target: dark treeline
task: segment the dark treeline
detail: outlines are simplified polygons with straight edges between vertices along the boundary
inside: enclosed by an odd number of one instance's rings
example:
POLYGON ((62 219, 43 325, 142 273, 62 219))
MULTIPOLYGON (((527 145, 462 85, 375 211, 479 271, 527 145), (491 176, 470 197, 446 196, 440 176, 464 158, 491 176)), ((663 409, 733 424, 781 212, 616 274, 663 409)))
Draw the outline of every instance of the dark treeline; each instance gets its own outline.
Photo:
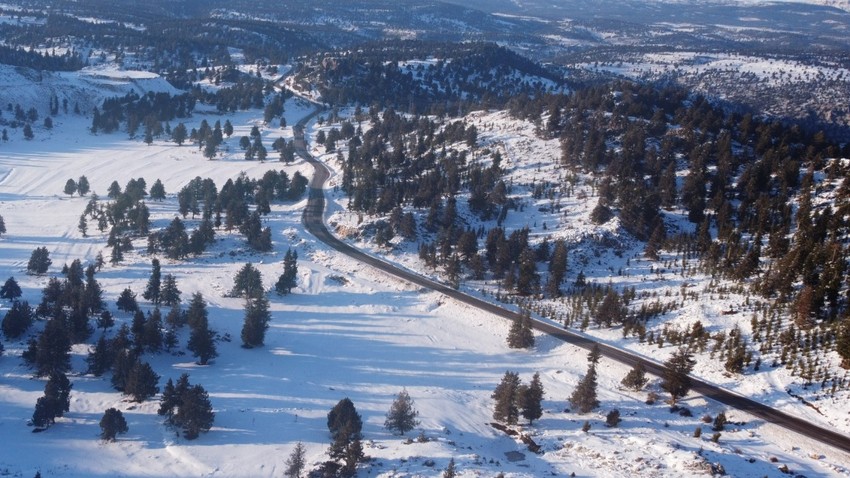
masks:
POLYGON ((333 104, 355 103, 391 107, 409 112, 453 115, 473 107, 498 107, 509 98, 520 93, 537 94, 550 90, 547 80, 555 84, 561 84, 560 78, 537 64, 507 49, 488 43, 453 44, 445 43, 427 43, 416 41, 390 41, 362 46, 356 50, 325 54, 300 72, 301 79, 317 77, 324 101, 333 104), (403 65, 412 58, 440 58, 428 65, 415 62, 403 65))

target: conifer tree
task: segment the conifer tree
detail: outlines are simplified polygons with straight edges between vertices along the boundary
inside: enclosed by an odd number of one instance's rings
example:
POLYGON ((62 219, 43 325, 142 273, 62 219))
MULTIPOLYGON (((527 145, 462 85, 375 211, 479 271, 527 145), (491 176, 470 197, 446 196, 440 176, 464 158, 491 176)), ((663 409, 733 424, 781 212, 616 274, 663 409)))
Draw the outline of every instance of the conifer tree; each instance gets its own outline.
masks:
POLYGON ((0 298, 14 301, 22 296, 22 291, 20 287, 14 277, 9 277, 5 282, 0 291, 0 298))
POLYGON ((262 295, 254 299, 250 298, 246 298, 244 321, 241 336, 243 343, 243 347, 248 348, 258 347, 263 345, 266 331, 269 326, 270 317, 268 300, 262 295))
POLYGON ((15 339, 21 336, 29 329, 33 322, 34 318, 33 312, 27 301, 15 301, 5 315, 2 321, 2 329, 3 333, 7 339, 15 339))
POLYGON ((37 427, 46 427, 55 422, 55 418, 63 416, 65 412, 69 411, 70 405, 70 394, 72 385, 65 374, 60 372, 53 372, 50 376, 45 386, 44 395, 37 400, 35 410, 33 414, 32 421, 33 425, 37 427))
POLYGON ((680 398, 685 396, 690 390, 692 382, 689 375, 695 364, 689 351, 684 348, 679 348, 664 364, 664 369, 662 377, 661 388, 671 394, 671 400, 673 404, 680 398))
POLYGON ((297 285, 297 252, 288 249, 284 258, 284 269, 275 286, 276 291, 280 294, 285 295, 290 293, 293 288, 297 285))
POLYGON ((238 272, 234 280, 234 285, 231 291, 231 296, 240 297, 252 298, 260 296, 264 293, 263 289, 261 273, 250 263, 246 263, 238 272))
POLYGON ((70 360, 71 341, 67 329, 61 320, 54 318, 47 321, 44 329, 38 337, 34 360, 35 372, 37 376, 46 376, 57 373, 63 373, 71 369, 70 360))
POLYGON ((119 310, 127 312, 134 312, 138 310, 138 304, 136 298, 136 294, 128 287, 121 292, 116 302, 116 305, 119 310))
POLYGON ((386 419, 384 425, 385 428, 395 434, 403 435, 417 426, 419 422, 416 418, 419 412, 415 409, 413 400, 406 390, 402 390, 396 397, 386 415, 386 419))
POLYGON ((188 344, 188 348, 198 360, 199 365, 205 365, 213 358, 218 357, 215 341, 215 332, 209 329, 207 317, 203 315, 198 321, 197 325, 192 328, 188 344))
POLYGON ((164 304, 170 307, 173 307, 179 304, 181 300, 181 292, 178 288, 175 277, 171 274, 166 274, 162 280, 159 296, 159 300, 164 304))
POLYGON ((191 440, 198 438, 200 433, 204 433, 209 431, 213 424, 215 415, 207 391, 200 385, 194 385, 189 387, 185 392, 181 394, 180 404, 176 413, 174 413, 173 420, 176 426, 182 429, 184 438, 191 440))
POLYGON ((363 459, 363 454, 361 442, 362 419, 350 399, 344 398, 329 412, 327 422, 332 440, 328 453, 332 460, 343 460, 343 474, 347 476, 354 475, 357 463, 363 459))
POLYGON ((306 466, 306 450, 302 442, 299 441, 285 462, 286 468, 283 474, 288 478, 300 478, 303 471, 306 466))
POLYGON ((101 430, 101 439, 110 442, 115 441, 116 435, 125 433, 129 431, 127 423, 121 411, 114 408, 110 408, 105 411, 99 423, 101 430))
POLYGON ((457 476, 455 460, 452 456, 445 470, 443 471, 442 478, 454 478, 457 476))
POLYGON ((579 382, 572 394, 569 400, 572 406, 576 408, 580 414, 584 414, 588 413, 599 406, 599 402, 597 399, 597 375, 595 363, 591 362, 586 374, 579 382))
POLYGON ((518 401, 521 382, 518 375, 514 372, 507 371, 503 377, 500 383, 493 392, 492 397, 495 401, 493 415, 493 419, 510 425, 517 424, 519 414, 518 401))
POLYGON ((157 201, 161 201, 165 199, 166 195, 165 189, 163 184, 160 179, 156 179, 150 190, 150 199, 157 201))
POLYGON ((154 258, 152 261, 152 271, 143 294, 143 298, 150 301, 155 305, 160 304, 161 270, 159 259, 154 258))
POLYGON ((646 374, 645 366, 642 361, 638 361, 622 380, 621 384, 625 387, 635 391, 640 391, 645 386, 648 381, 646 374))
POLYGON ((532 424, 534 420, 539 419, 542 415, 542 402, 545 392, 540 377, 539 373, 535 373, 529 386, 525 387, 521 387, 520 400, 521 415, 532 424))
POLYGON ((134 401, 141 402, 154 395, 159 392, 158 384, 159 376, 147 362, 136 362, 129 372, 123 392, 132 397, 134 401))
POLYGON ((37 247, 32 253, 27 266, 27 272, 30 274, 40 275, 46 273, 49 267, 52 263, 52 261, 49 257, 49 253, 46 247, 37 247))
POLYGON ((88 368, 86 372, 98 377, 102 375, 112 366, 112 360, 110 347, 104 335, 101 335, 86 360, 88 368))
POLYGON ((531 329, 531 323, 530 312, 524 311, 517 317, 515 317, 511 325, 507 338, 507 343, 510 348, 528 348, 533 346, 535 342, 535 338, 531 329))

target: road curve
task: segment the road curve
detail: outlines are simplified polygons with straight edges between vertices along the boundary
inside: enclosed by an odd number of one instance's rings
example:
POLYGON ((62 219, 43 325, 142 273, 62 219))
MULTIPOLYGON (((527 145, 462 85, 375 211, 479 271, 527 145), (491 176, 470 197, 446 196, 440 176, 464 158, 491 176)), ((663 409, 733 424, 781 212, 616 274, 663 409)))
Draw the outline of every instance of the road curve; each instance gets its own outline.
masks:
MULTIPOLYGON (((326 245, 358 261, 409 282, 441 293, 458 301, 508 320, 514 320, 519 314, 494 304, 466 294, 447 286, 406 270, 367 254, 338 239, 329 232, 323 220, 325 200, 323 187, 330 174, 326 166, 309 154, 303 134, 306 123, 320 111, 318 110, 302 120, 294 127, 296 153, 313 166, 314 174, 309 184, 309 197, 302 219, 305 229, 326 245)), ((850 437, 843 434, 814 425, 805 420, 785 413, 756 401, 696 378, 692 377, 692 390, 706 397, 835 448, 850 453, 850 437)), ((533 328, 568 343, 588 349, 597 344, 601 354, 606 357, 630 366, 642 361, 648 372, 659 377, 662 373, 663 365, 624 350, 609 346, 550 323, 532 319, 533 328)))

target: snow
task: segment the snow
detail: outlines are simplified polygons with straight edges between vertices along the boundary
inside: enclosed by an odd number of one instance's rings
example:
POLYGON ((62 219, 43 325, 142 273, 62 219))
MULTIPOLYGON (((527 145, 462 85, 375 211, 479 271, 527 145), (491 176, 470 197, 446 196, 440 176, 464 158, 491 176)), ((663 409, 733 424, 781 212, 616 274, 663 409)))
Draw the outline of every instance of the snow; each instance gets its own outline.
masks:
MULTIPOLYGON (((361 468, 359 476, 438 476, 453 457, 462 477, 491 476, 503 470, 508 477, 577 476, 632 477, 709 475, 711 464, 718 463, 732 476, 782 476, 780 464, 807 476, 841 476, 850 472, 850 457, 822 444, 808 441, 736 411, 727 412, 733 422, 718 443, 711 442, 707 425, 701 438, 691 436, 705 414, 716 415, 723 407, 693 394, 682 402, 693 414, 692 418, 670 413, 665 404, 645 405, 646 393, 621 390, 619 383, 627 369, 603 358, 599 366, 601 408, 586 416, 564 411, 570 391, 586 370, 585 351, 541 335, 532 351, 509 350, 505 345, 506 322, 362 266, 318 242, 301 226, 302 201, 274 205, 267 221, 273 232, 274 250, 266 254, 251 253, 237 234, 217 231, 217 243, 202 256, 181 261, 162 260, 163 274, 175 274, 185 301, 193 292, 202 292, 209 306, 211 328, 235 340, 218 342, 219 357, 209 366, 197 366, 189 355, 145 354, 164 381, 186 372, 209 391, 216 415, 215 428, 195 441, 185 441, 163 425, 156 399, 135 405, 110 387, 107 379, 83 374, 87 345, 73 348, 71 411, 48 430, 34 435, 26 424, 45 382, 32 376, 19 357, 27 340, 3 341, 6 350, 0 362, 0 432, 4 438, 0 475, 77 477, 206 476, 251 477, 280 476, 287 456, 299 440, 305 444, 310 467, 325 460, 329 441, 325 415, 338 400, 349 396, 363 417, 365 453, 373 459, 361 468), (226 295, 236 270, 249 260, 258 267, 269 290, 280 272, 284 252, 291 247, 299 253, 298 288, 286 298, 269 293, 273 318, 263 348, 247 350, 238 345, 243 303, 226 295), (546 391, 543 419, 520 428, 542 446, 544 454, 532 454, 519 442, 491 428, 491 394, 506 370, 517 371, 525 383, 539 371, 546 391), (406 387, 420 412, 421 425, 407 436, 414 438, 421 432, 429 441, 408 443, 381 428, 393 396, 406 387), (98 421, 109 406, 124 411, 130 430, 113 444, 98 440, 98 421), (618 428, 604 427, 605 414, 616 407, 624 419, 618 428), (593 425, 587 434, 580 430, 585 419, 593 425)), ((199 108, 186 126, 229 119, 236 129, 219 158, 209 162, 192 144, 180 147, 160 139, 148 146, 121 133, 94 136, 87 131, 88 118, 59 114, 51 131, 36 128, 34 141, 25 141, 17 129, 0 148, 0 208, 9 232, 0 238, 0 277, 15 276, 30 303, 36 303, 48 278, 25 275, 25 264, 33 248, 47 246, 53 261, 51 275, 75 258, 87 263, 105 249, 106 236, 90 227, 89 238, 77 232, 77 220, 89 198, 62 195, 65 180, 85 175, 101 197, 113 179, 123 186, 130 178, 161 179, 169 196, 165 202, 148 201, 154 227, 163 227, 177 212, 175 192, 195 177, 212 177, 219 186, 241 172, 256 178, 271 168, 310 173, 308 164, 242 161, 237 139, 258 124, 267 147, 277 137, 291 138, 292 130, 261 125, 261 110, 223 116, 199 108)), ((533 127, 493 112, 468 119, 478 125, 482 140, 499 149, 518 179, 546 178, 557 155, 556 143, 533 140, 533 127)), ((120 264, 106 267, 97 275, 110 308, 125 286, 141 293, 149 273, 150 259, 142 239, 120 264)), ((509 227, 567 221, 574 227, 564 233, 573 239, 595 233, 585 219, 590 201, 574 199, 563 205, 575 216, 564 220, 529 205, 527 216, 509 215, 509 227)), ((115 82, 159 81, 151 77, 104 69, 61 77, 65 84, 92 83, 91 98, 107 96, 115 82)), ((310 113, 311 105, 292 99, 286 103, 287 125, 310 113)), ((345 200, 334 194, 329 216, 340 224, 356 220, 345 213, 345 200)), ((417 267, 409 254, 374 251, 408 267, 417 267)), ((130 322, 130 315, 117 312, 118 324, 130 322)), ((14 94, 27 93, 23 79, 14 94)), ((313 122, 308 135, 315 135, 320 127, 313 122)), ((186 218, 189 229, 198 222, 186 218)), ((185 330, 179 340, 185 348, 185 330)))

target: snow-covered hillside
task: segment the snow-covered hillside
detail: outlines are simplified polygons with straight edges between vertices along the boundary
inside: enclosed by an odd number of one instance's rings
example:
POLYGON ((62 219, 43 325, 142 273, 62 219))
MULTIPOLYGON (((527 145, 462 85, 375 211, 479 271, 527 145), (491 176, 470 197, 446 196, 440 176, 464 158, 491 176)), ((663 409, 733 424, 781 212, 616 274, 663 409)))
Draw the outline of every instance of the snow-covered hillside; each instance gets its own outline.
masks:
MULTIPOLYGON (((216 243, 201 256, 180 261, 163 260, 163 273, 175 274, 185 302, 192 293, 201 292, 209 304, 210 326, 220 334, 219 356, 210 366, 197 366, 189 354, 145 354, 163 381, 185 373, 208 390, 217 417, 212 431, 188 442, 163 425, 155 399, 137 405, 111 388, 107 379, 84 374, 88 344, 73 347, 71 410, 46 431, 34 434, 27 423, 44 386, 21 361, 26 339, 7 341, 0 362, 0 425, 4 442, 0 456, 0 474, 11 476, 128 476, 280 476, 288 455, 298 441, 305 443, 310 467, 325 460, 328 440, 326 414, 338 400, 349 396, 363 417, 365 453, 372 459, 360 468, 359 476, 438 476, 453 457, 461 477, 492 476, 502 472, 508 477, 575 476, 625 477, 644 476, 707 476, 722 469, 731 476, 785 476, 781 466, 806 476, 842 476, 850 472, 850 457, 740 413, 726 410, 731 423, 715 443, 703 419, 725 409, 694 394, 679 403, 692 414, 671 413, 665 404, 646 405, 647 393, 624 391, 619 384, 627 369, 605 359, 599 364, 600 408, 585 416, 569 411, 568 396, 586 370, 585 351, 544 336, 530 352, 506 348, 507 323, 375 272, 338 254, 307 234, 300 223, 304 201, 274 204, 266 222, 273 232, 274 250, 265 254, 251 253, 240 235, 218 230, 216 243), (226 296, 237 268, 250 261, 261 271, 268 290, 281 270, 282 253, 291 247, 299 254, 298 288, 286 298, 270 293, 272 320, 264 348, 244 349, 226 337, 238 337, 243 315, 243 300, 226 296), (522 443, 492 428, 492 391, 507 370, 518 372, 525 383, 539 371, 546 391, 543 419, 521 429, 543 448, 541 454, 530 453, 522 443), (406 438, 391 435, 381 427, 392 398, 406 388, 420 412, 421 425, 406 438), (109 406, 123 411, 131 429, 114 444, 98 440, 100 417, 109 406), (607 412, 619 409, 623 421, 614 429, 604 426, 607 412), (697 426, 706 432, 694 438, 697 426)), ((262 110, 221 116, 198 107, 187 127, 197 127, 201 120, 229 119, 236 128, 217 160, 207 161, 196 147, 157 140, 150 147, 121 133, 94 136, 87 131, 89 119, 71 114, 57 116, 53 130, 35 129, 35 140, 25 141, 16 129, 0 151, 0 207, 8 232, 0 238, 0 277, 14 276, 24 289, 24 299, 37 304, 48 277, 25 275, 26 262, 33 248, 47 246, 53 261, 51 276, 75 258, 90 264, 99 251, 106 255, 106 235, 93 231, 83 238, 76 225, 89 198, 63 195, 64 181, 85 175, 101 197, 113 180, 123 185, 132 178, 161 179, 169 196, 162 202, 148 201, 154 227, 164 227, 177 213, 176 191, 195 177, 211 177, 219 184, 241 173, 258 178, 271 168, 310 174, 307 163, 244 162, 237 139, 257 124, 267 145, 279 137, 292 138, 292 130, 261 125, 262 110)), ((553 145, 531 141, 528 127, 496 113, 469 118, 488 130, 484 140, 505 151, 507 161, 525 177, 545 173, 553 145)), ((96 274, 119 324, 131 322, 130 315, 115 311, 115 299, 126 286, 140 293, 148 277, 151 262, 141 239, 123 261, 96 274)), ((290 100, 286 105, 287 123, 291 125, 311 111, 310 105, 290 100)), ((335 221, 344 220, 344 203, 335 202, 329 215, 335 221)), ((587 208, 575 205, 575 234, 581 234, 580 219, 587 208)), ((522 220, 539 222, 556 220, 533 213, 522 220)), ((390 259, 413 265, 407 256, 390 255, 390 259)), ((44 326, 39 321, 29 333, 34 334, 44 326)), ((181 350, 185 350, 186 334, 180 336, 181 350)), ((656 381, 647 390, 659 391, 656 381)))

